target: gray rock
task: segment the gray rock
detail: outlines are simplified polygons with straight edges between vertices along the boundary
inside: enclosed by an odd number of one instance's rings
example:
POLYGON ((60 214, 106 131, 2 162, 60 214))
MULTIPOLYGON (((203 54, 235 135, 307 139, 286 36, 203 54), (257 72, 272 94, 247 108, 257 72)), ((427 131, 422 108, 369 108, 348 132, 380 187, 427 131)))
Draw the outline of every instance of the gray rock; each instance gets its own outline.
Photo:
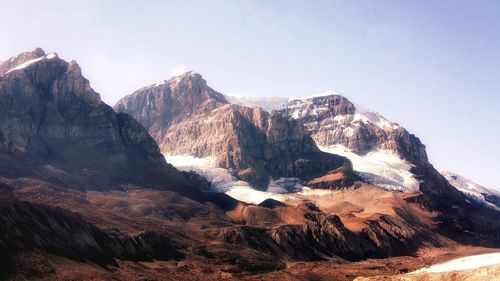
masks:
POLYGON ((165 161, 157 145, 144 128, 127 114, 114 112, 112 108, 101 101, 99 95, 90 86, 89 81, 82 76, 80 68, 76 62, 67 62, 59 58, 54 54, 46 55, 42 50, 38 49, 30 53, 24 53, 8 61, 10 70, 18 64, 34 58, 38 60, 22 68, 9 71, 0 76, 0 175, 8 177, 32 177, 48 181, 62 186, 80 189, 117 189, 123 184, 134 184, 149 187, 170 189, 180 191, 190 188, 180 173, 165 161))
POLYGON ((230 169, 236 177, 249 182, 258 189, 266 189, 270 178, 295 177, 308 180, 343 166, 347 172, 352 172, 352 166, 349 160, 343 157, 322 152, 317 147, 314 141, 304 129, 301 123, 289 119, 276 112, 269 113, 259 108, 252 108, 230 104, 225 100, 224 96, 207 86, 206 81, 197 73, 189 72, 164 82, 140 89, 119 101, 114 107, 118 111, 130 114, 146 127, 157 142, 163 152, 173 154, 188 154, 200 157, 214 157, 220 167, 230 169))

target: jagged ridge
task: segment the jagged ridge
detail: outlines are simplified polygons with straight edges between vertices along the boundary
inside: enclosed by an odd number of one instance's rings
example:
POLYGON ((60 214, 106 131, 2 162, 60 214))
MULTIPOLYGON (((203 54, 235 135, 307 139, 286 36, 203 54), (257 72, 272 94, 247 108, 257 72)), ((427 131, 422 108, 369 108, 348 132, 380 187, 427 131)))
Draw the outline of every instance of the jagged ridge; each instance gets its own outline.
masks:
POLYGON ((89 81, 82 76, 81 69, 75 61, 67 62, 61 59, 54 53, 46 55, 40 48, 32 52, 24 53, 1 64, 0 89, 0 172, 5 177, 23 177, 28 176, 42 179, 67 187, 83 189, 109 189, 118 188, 122 184, 133 184, 178 190, 189 189, 181 174, 166 162, 155 142, 143 127, 127 114, 114 112, 112 108, 101 101, 99 95, 90 86, 89 81))
POLYGON ((283 117, 277 112, 268 113, 259 108, 251 108, 229 104, 224 96, 207 86, 206 81, 198 74, 189 72, 165 82, 140 89, 119 101, 115 106, 115 110, 130 114, 146 127, 158 143, 163 153, 171 154, 187 154, 199 157, 214 157, 218 166, 232 170, 236 177, 249 182, 258 189, 265 189, 271 178, 292 177, 308 180, 342 167, 342 175, 337 182, 330 182, 328 186, 352 185, 352 165, 346 158, 321 152, 300 123, 283 117))

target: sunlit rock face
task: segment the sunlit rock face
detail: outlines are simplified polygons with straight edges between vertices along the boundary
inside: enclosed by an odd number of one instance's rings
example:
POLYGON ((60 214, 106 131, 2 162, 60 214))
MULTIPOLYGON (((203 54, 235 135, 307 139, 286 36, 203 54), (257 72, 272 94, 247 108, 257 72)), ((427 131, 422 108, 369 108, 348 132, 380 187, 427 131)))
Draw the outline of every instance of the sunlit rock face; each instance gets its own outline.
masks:
POLYGON ((329 183, 332 188, 351 184, 352 167, 350 161, 343 157, 321 152, 300 122, 288 119, 277 112, 267 112, 261 109, 230 104, 223 95, 208 87, 205 80, 197 73, 189 72, 139 90, 119 101, 115 106, 115 110, 130 114, 146 127, 165 154, 181 155, 185 154, 202 158, 211 157, 215 159, 217 166, 228 169, 238 178, 249 182, 256 188, 265 190, 272 178, 291 177, 301 178, 306 181, 342 167, 343 175, 337 181, 329 183))
POLYGON ((101 101, 99 94, 92 89, 88 80, 83 77, 80 68, 75 61, 68 62, 61 59, 55 53, 47 54, 40 49, 31 52, 27 52, 6 61, 0 65, 0 171, 2 175, 9 177, 19 177, 28 176, 43 179, 68 187, 83 189, 106 189, 115 188, 125 183, 168 188, 182 188, 185 184, 181 174, 174 168, 166 163, 156 143, 142 126, 127 114, 117 113, 110 107, 101 101))

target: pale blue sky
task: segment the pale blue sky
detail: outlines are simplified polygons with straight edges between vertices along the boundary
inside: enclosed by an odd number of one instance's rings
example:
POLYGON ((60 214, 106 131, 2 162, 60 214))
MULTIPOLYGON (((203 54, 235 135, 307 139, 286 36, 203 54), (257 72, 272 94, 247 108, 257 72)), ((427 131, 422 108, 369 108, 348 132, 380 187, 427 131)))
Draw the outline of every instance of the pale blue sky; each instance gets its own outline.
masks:
POLYGON ((0 60, 39 46, 48 51, 57 51, 62 58, 77 60, 96 91, 100 92, 104 101, 111 104, 138 88, 170 77, 173 70, 183 66, 201 73, 217 91, 253 95, 302 96, 330 89, 336 90, 355 102, 380 113, 418 135, 427 146, 430 159, 438 168, 452 170, 474 179, 487 186, 500 188, 500 1, 222 1, 4 1, 0 2, 1 19, 0 28, 0 60))

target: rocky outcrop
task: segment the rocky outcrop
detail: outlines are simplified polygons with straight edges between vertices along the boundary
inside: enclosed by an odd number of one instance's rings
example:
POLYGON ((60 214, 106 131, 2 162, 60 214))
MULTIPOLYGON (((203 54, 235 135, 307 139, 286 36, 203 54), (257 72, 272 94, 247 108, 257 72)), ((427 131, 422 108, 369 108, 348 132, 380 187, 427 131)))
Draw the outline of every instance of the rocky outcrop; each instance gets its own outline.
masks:
POLYGON ((56 53, 46 54, 40 49, 30 52, 24 53, 3 63, 0 68, 0 175, 13 178, 22 177, 31 177, 45 180, 62 186, 81 189, 107 189, 118 188, 123 184, 131 184, 182 191, 190 188, 180 173, 166 162, 154 140, 143 127, 127 114, 114 112, 112 108, 101 101, 99 94, 93 91, 88 80, 83 77, 80 68, 75 61, 67 62, 59 58, 56 53))
POLYGON ((289 206, 273 204, 269 207, 265 206, 249 206, 243 209, 241 218, 246 225, 213 230, 219 238, 226 242, 248 247, 275 256, 284 257, 295 260, 321 260, 328 259, 338 256, 351 261, 367 258, 378 258, 399 255, 408 255, 413 253, 424 243, 435 246, 444 245, 431 230, 429 226, 417 221, 415 214, 406 214, 402 211, 397 215, 384 215, 377 218, 366 219, 367 227, 356 233, 348 229, 337 215, 325 213, 315 207, 307 206, 299 210, 303 217, 301 222, 286 222, 297 210, 289 206), (280 217, 285 220, 281 221, 280 217))
POLYGON ((271 178, 296 177, 305 181, 315 178, 340 167, 344 168, 346 179, 345 184, 352 184, 351 176, 352 166, 347 158, 321 152, 307 133, 301 123, 287 118, 276 112, 269 113, 259 108, 251 108, 229 104, 221 94, 208 87, 205 80, 197 73, 190 72, 163 82, 140 89, 121 100, 114 106, 117 111, 130 114, 146 127, 158 143, 163 153, 171 154, 187 154, 199 157, 213 157, 219 167, 230 169, 236 177, 249 182, 258 189, 265 189, 271 178))

